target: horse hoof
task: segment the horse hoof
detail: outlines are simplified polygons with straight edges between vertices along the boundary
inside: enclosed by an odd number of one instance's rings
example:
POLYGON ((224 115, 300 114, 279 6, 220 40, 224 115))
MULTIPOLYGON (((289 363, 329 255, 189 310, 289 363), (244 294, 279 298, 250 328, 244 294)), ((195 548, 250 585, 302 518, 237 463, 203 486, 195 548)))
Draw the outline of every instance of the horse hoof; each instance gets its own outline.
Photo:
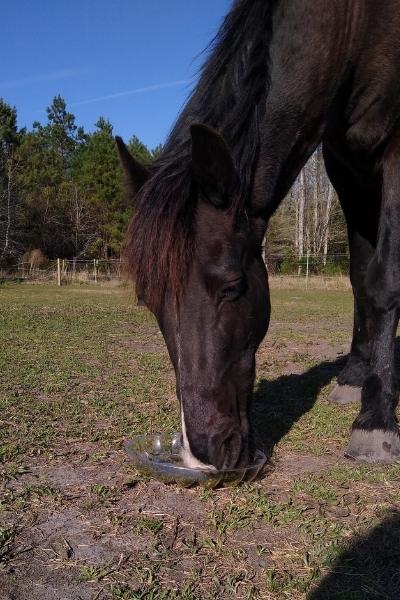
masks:
POLYGON ((345 405, 355 403, 361 401, 361 387, 356 387, 348 385, 336 385, 328 397, 328 402, 333 404, 340 405, 345 405))
POLYGON ((345 456, 352 459, 372 463, 391 463, 400 461, 400 435, 392 431, 379 430, 379 429, 368 431, 360 429, 354 429, 351 438, 349 446, 345 452, 345 456))

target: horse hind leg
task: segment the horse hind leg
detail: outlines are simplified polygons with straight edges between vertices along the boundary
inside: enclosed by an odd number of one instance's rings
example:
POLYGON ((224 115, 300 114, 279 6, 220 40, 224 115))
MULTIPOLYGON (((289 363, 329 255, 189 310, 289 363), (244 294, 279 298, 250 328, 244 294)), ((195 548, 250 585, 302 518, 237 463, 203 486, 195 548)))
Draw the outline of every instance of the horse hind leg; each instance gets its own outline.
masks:
POLYGON ((344 405, 361 401, 361 390, 368 372, 374 323, 366 288, 366 274, 369 263, 375 252, 375 240, 377 233, 379 198, 373 190, 375 186, 368 186, 368 190, 362 189, 351 171, 340 158, 341 153, 336 154, 325 142, 324 147, 324 156, 326 168, 330 179, 337 192, 347 223, 350 252, 350 277, 352 285, 354 298, 354 321, 351 348, 347 363, 337 378, 337 384, 328 397, 328 401, 335 404, 344 405))
POLYGON ((346 455, 353 458, 370 462, 392 462, 400 460, 400 433, 396 413, 398 402, 398 387, 395 375, 395 338, 399 319, 400 303, 400 131, 395 140, 391 140, 384 154, 382 164, 382 201, 376 250, 367 270, 366 285, 370 305, 374 315, 374 327, 369 368, 362 390, 360 412, 353 424, 351 440, 346 455))
POLYGON ((352 271, 359 269, 358 273, 352 277, 354 301, 354 316, 353 333, 350 353, 346 364, 337 377, 337 384, 330 394, 328 400, 334 404, 344 405, 361 401, 361 393, 363 385, 368 373, 374 327, 374 318, 364 289, 365 281, 361 266, 371 252, 369 243, 354 231, 351 235, 353 248, 351 252, 352 271))

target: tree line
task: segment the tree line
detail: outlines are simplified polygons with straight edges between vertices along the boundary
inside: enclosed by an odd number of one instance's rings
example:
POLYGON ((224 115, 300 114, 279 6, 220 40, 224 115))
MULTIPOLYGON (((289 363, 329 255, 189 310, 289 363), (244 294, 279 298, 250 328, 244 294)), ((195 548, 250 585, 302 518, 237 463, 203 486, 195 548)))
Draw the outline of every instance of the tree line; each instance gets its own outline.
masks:
MULTIPOLYGON (((112 124, 103 117, 99 117, 93 132, 86 132, 83 127, 77 125, 75 116, 69 111, 63 98, 57 95, 46 110, 46 124, 35 122, 30 130, 17 127, 17 109, 0 98, 0 267, 15 264, 28 251, 39 250, 48 258, 119 258, 127 224, 133 209, 125 193, 114 140, 112 124)), ((289 261, 297 260, 310 253, 324 257, 331 253, 343 253, 347 251, 345 226, 337 198, 324 170, 321 149, 317 150, 301 173, 288 196, 272 219, 267 233, 266 252, 289 261)), ((128 146, 133 155, 144 164, 149 164, 161 153, 161 146, 151 150, 133 134, 128 146)))
MULTIPOLYGON (((132 208, 125 193, 114 140, 112 124, 102 116, 97 120, 94 131, 89 133, 76 124, 75 116, 69 111, 63 98, 56 96, 47 110, 47 123, 34 122, 31 130, 17 128, 17 110, 0 99, 0 264, 6 265, 14 262, 28 250, 39 249, 49 258, 88 258, 95 257, 107 258, 119 256, 126 226, 132 212, 132 208)), ((145 164, 149 163, 160 153, 160 147, 150 151, 135 135, 128 143, 132 154, 145 164)))

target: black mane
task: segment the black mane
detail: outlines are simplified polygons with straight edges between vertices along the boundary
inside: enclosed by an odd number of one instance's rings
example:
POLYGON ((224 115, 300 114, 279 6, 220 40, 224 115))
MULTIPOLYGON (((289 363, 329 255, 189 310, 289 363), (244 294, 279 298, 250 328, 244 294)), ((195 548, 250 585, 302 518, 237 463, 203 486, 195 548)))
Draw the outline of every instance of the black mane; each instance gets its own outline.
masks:
POLYGON ((191 176, 190 172, 191 152, 190 125, 194 123, 202 123, 214 128, 223 136, 230 149, 240 178, 242 197, 249 191, 259 144, 259 123, 264 114, 269 84, 269 72, 268 65, 274 0, 237 0, 223 22, 221 27, 211 46, 210 56, 203 66, 198 83, 169 136, 162 154, 152 168, 153 176, 137 196, 135 214, 130 224, 128 233, 127 258, 131 275, 136 282, 137 289, 154 303, 161 300, 167 286, 174 292, 178 292, 184 282, 187 270, 192 258, 192 249, 195 208, 191 199, 191 176))

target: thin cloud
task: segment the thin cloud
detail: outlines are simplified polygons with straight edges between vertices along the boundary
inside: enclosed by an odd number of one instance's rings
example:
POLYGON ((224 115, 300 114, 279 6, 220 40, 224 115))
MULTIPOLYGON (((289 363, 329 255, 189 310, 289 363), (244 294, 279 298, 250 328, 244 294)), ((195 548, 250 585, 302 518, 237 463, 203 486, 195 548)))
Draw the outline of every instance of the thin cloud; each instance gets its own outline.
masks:
POLYGON ((157 84, 145 87, 132 89, 98 97, 76 102, 70 104, 71 107, 80 106, 123 97, 156 91, 168 88, 176 87, 187 84, 192 81, 188 79, 183 80, 179 80, 157 84))
POLYGON ((45 74, 42 74, 34 76, 30 76, 18 79, 0 82, 0 90, 5 89, 34 85, 40 83, 48 82, 67 79, 79 76, 83 74, 87 74, 88 70, 80 68, 70 68, 68 69, 64 69, 45 74))

